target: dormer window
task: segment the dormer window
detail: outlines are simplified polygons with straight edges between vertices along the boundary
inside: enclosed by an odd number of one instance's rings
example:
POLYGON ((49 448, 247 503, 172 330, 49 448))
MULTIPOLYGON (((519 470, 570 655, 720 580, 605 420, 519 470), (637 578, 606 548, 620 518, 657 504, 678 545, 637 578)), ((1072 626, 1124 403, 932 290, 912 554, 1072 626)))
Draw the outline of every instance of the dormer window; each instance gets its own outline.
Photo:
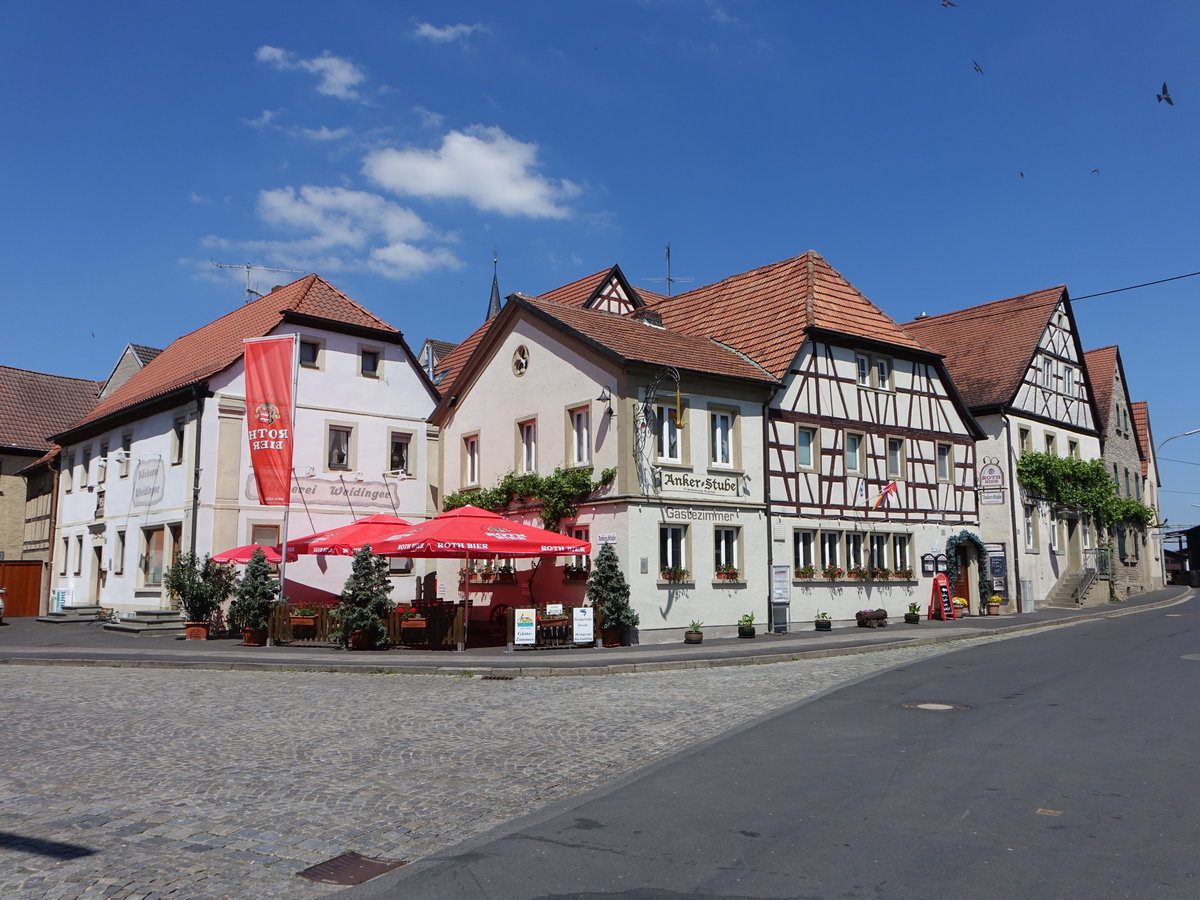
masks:
POLYGON ((858 386, 883 390, 890 390, 892 386, 892 360, 887 357, 858 353, 855 358, 856 366, 856 379, 858 386))

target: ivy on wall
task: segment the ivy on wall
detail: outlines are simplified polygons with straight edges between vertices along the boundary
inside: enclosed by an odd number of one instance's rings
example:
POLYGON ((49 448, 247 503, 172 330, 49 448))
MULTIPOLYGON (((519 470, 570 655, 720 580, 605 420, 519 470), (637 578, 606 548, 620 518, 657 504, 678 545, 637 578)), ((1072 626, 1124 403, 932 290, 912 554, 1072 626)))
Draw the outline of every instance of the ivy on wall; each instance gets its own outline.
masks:
POLYGON ((990 578, 988 563, 988 555, 982 540, 978 535, 966 530, 964 530, 946 540, 945 551, 947 559, 947 577, 952 585, 958 574, 959 567, 958 563, 957 550, 960 545, 965 543, 974 545, 978 553, 979 574, 978 578, 980 598, 981 602, 986 602, 985 598, 990 597, 992 593, 992 582, 990 578))
POLYGON ((601 472, 598 480, 592 480, 592 467, 565 469, 558 467, 551 475, 541 476, 535 473, 518 474, 510 472, 503 476, 494 487, 457 492, 447 495, 443 503, 443 510, 447 511, 467 505, 473 505, 491 511, 505 510, 518 498, 528 498, 541 504, 540 516, 543 528, 557 532, 561 520, 575 516, 579 505, 595 492, 611 483, 616 475, 616 467, 607 468, 601 472))
POLYGON ((1098 459, 1086 461, 1040 452, 1029 452, 1021 455, 1017 465, 1017 479, 1029 497, 1044 500, 1054 505, 1080 508, 1089 515, 1096 524, 1108 528, 1117 523, 1125 523, 1144 528, 1154 520, 1154 511, 1135 499, 1117 496, 1116 488, 1103 460, 1098 459))

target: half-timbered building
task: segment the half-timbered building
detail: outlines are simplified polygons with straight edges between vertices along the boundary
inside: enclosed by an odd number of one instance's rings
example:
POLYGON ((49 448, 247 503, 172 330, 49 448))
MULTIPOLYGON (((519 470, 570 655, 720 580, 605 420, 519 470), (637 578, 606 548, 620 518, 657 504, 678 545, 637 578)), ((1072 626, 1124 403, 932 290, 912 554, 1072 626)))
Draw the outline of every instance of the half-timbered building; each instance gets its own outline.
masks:
POLYGON ((949 374, 987 435, 978 445, 980 522, 988 552, 994 591, 1003 598, 1016 598, 1018 611, 1027 611, 1073 589, 1085 566, 1095 566, 1096 531, 1089 519, 1073 509, 1056 507, 1022 492, 1016 479, 1016 463, 1022 452, 1037 451, 1087 460, 1101 457, 1097 411, 1087 381, 1084 358, 1067 289, 1062 285, 906 323, 902 327, 925 345, 944 355, 949 374))
MULTIPOLYGON (((931 575, 948 569, 959 578, 958 594, 978 602, 981 558, 975 488, 975 442, 983 435, 944 370, 941 358, 902 329, 816 252, 810 252, 690 291, 655 306, 668 326, 688 333, 708 335, 758 363, 777 380, 764 423, 765 479, 761 486, 770 525, 766 561, 788 575, 791 593, 788 621, 806 620, 823 611, 838 619, 851 619, 862 608, 884 608, 897 615, 911 602, 928 603, 931 575)), ((776 626, 784 613, 773 603, 776 626)))

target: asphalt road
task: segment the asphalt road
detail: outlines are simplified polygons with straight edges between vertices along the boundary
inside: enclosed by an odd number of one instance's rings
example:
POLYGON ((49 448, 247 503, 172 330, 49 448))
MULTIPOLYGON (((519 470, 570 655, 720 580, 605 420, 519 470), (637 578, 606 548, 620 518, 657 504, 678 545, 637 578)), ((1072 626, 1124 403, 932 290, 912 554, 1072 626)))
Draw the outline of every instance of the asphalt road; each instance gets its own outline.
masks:
POLYGON ((1194 898, 1200 895, 1200 801, 1195 786, 1200 715, 1200 600, 1181 605, 988 644, 904 665, 797 704, 647 769, 622 784, 579 797, 342 894, 362 898, 808 898, 1194 898), (921 701, 963 707, 944 710, 908 709, 921 701))

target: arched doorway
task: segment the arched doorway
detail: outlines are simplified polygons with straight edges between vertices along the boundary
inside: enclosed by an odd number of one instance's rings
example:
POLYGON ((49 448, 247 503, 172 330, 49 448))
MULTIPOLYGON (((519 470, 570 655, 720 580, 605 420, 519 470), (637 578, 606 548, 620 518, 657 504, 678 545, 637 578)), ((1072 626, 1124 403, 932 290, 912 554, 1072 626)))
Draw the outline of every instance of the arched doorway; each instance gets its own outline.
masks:
POLYGON ((968 609, 972 615, 980 615, 980 599, 984 588, 991 585, 982 585, 981 572, 983 572, 986 559, 986 550, 979 536, 969 531, 963 531, 948 539, 946 545, 946 554, 949 565, 948 577, 951 583, 954 596, 965 598, 968 602, 968 609))

